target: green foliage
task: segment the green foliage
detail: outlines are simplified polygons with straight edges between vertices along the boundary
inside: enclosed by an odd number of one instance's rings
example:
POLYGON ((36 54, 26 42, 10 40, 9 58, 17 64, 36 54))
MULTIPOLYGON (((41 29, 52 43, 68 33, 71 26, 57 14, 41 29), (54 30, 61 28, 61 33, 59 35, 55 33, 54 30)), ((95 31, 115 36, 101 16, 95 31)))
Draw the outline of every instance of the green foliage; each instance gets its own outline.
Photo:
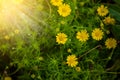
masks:
POLYGON ((120 40, 120 31, 119 33, 120 29, 120 25, 116 25, 115 27, 114 25, 114 29, 112 26, 112 32, 115 37, 119 40, 120 40))
MULTIPOLYGON (((102 16, 98 15, 97 9, 102 5, 102 3, 95 0, 64 0, 63 3, 70 5, 71 13, 66 17, 61 16, 58 12, 58 6, 53 6, 51 2, 48 0, 37 0, 33 1, 32 8, 34 4, 34 9, 32 9, 33 13, 26 15, 34 21, 32 22, 29 20, 26 24, 26 20, 21 21, 24 26, 23 30, 17 29, 21 32, 14 32, 14 29, 10 31, 5 29, 0 28, 0 76, 2 80, 5 76, 9 76, 13 78, 13 80, 114 80, 118 78, 117 74, 119 73, 120 67, 119 63, 120 59, 118 58, 120 50, 119 42, 120 38, 120 11, 119 7, 120 3, 119 0, 113 0, 116 2, 113 4, 109 3, 108 9, 110 13, 105 16, 102 16), (93 39, 92 33, 95 28, 100 28, 103 32, 104 34, 103 38, 99 41, 93 39), (77 31, 86 30, 89 36, 88 40, 87 40, 83 42, 76 38, 77 31), (115 48, 111 49, 107 49, 105 43, 106 39, 110 37, 114 38, 117 42, 117 46, 115 48), (68 56, 73 54, 76 56, 78 64, 74 67, 69 66, 66 62, 68 61, 68 56), (67 41, 63 44, 58 44, 57 40, 57 34, 62 32, 66 34, 67 36, 67 41), (104 23, 104 19, 108 16, 112 17, 115 19, 116 23, 113 25, 110 24, 108 25, 104 23), (109 34, 105 31, 109 30, 111 34, 109 34), (69 53, 68 49, 72 50, 69 53)), ((0 23, 0 26, 3 26, 4 23, 0 23)), ((69 63, 73 63, 72 59, 69 63)), ((104 5, 107 6, 107 3, 104 5)), ((4 25, 6 28, 8 25, 7 26, 4 25)))
POLYGON ((116 17, 114 18, 118 21, 118 25, 116 25, 113 27, 112 28, 112 32, 115 37, 120 40, 120 36, 119 33, 120 35, 119 29, 120 31, 120 23, 119 25, 120 21, 120 1, 118 0, 114 0, 116 4, 110 4, 110 13, 111 13, 113 17, 116 17))

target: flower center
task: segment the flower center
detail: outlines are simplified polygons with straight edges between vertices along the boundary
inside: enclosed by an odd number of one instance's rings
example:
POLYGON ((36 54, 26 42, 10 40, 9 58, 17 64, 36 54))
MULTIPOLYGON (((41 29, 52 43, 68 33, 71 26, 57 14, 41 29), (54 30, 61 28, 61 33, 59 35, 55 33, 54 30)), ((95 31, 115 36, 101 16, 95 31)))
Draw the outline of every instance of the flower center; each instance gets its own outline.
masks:
POLYGON ((104 8, 103 10, 102 8, 101 13, 105 13, 104 8))
POLYGON ((55 0, 55 2, 59 2, 59 0, 55 0))
POLYGON ((66 10, 65 8, 64 8, 62 8, 62 12, 64 12, 65 14, 66 10))
POLYGON ((64 38, 61 36, 59 38, 60 41, 63 41, 64 38))
POLYGON ((100 34, 101 33, 97 32, 95 34, 96 37, 100 36, 100 34))

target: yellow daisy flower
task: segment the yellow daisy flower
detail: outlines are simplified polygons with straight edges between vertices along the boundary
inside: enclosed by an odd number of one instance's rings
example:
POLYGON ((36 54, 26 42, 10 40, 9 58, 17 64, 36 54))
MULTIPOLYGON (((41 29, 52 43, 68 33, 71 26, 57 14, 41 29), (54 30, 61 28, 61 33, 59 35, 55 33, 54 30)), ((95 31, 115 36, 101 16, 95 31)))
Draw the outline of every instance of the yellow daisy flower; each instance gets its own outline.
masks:
POLYGON ((12 78, 10 77, 5 77, 4 80, 12 80, 12 78))
POLYGON ((37 60, 43 61, 45 59, 41 56, 37 58, 39 59, 37 60))
POLYGON ((52 0, 50 1, 52 5, 57 6, 58 6, 62 5, 62 1, 64 0, 52 0))
POLYGON ((89 36, 86 30, 81 30, 81 32, 77 32, 76 38, 80 40, 78 41, 83 41, 81 42, 86 41, 87 41, 89 36))
POLYGON ((36 76, 35 74, 32 74, 31 77, 32 78, 34 79, 36 76))
POLYGON ((19 34, 19 30, 17 29, 15 30, 14 31, 15 34, 19 34))
POLYGON ((67 55, 67 62, 68 66, 75 67, 76 67, 76 66, 78 63, 77 59, 79 59, 75 57, 77 56, 73 55, 69 55, 68 57, 67 55))
POLYGON ((58 42, 58 44, 65 44, 67 40, 67 35, 63 33, 58 33, 56 37, 56 42, 58 42))
POLYGON ((85 4, 84 0, 83 2, 79 2, 80 4, 80 6, 84 6, 85 4))
POLYGON ((92 38, 99 41, 100 40, 103 38, 103 31, 98 28, 95 28, 92 33, 92 38))
POLYGON ((67 4, 62 4, 64 5, 60 5, 58 8, 58 11, 59 15, 63 16, 61 17, 65 17, 69 15, 70 15, 71 11, 71 9, 69 5, 67 4))
POLYGON ((106 30, 106 34, 110 34, 110 31, 108 30, 106 30))
POLYGON ((108 38, 105 42, 106 48, 111 49, 111 48, 115 48, 117 45, 117 41, 113 38, 108 38))
POLYGON ((61 21, 61 24, 65 25, 63 24, 67 23, 65 21, 61 21))
POLYGON ((100 5, 102 6, 98 7, 97 11, 99 16, 106 16, 108 14, 108 10, 107 7, 104 6, 104 5, 100 5))
POLYGON ((70 48, 66 51, 69 53, 73 52, 72 51, 70 48))
POLYGON ((10 36, 6 35, 5 34, 4 39, 9 40, 10 38, 10 36))
POLYGON ((111 24, 114 25, 115 23, 115 19, 110 17, 111 16, 107 17, 102 21, 107 25, 111 24))
POLYGON ((76 67, 75 69, 78 73, 79 71, 80 73, 81 69, 80 67, 76 67))

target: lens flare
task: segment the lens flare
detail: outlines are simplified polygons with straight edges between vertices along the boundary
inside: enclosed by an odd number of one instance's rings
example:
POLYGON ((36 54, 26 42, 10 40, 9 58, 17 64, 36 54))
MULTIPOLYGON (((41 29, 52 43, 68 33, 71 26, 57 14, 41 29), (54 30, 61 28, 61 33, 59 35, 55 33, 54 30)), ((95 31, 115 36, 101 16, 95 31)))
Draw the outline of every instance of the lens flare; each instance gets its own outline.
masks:
POLYGON ((23 0, 22 0, 11 0, 14 2, 12 3, 19 4, 23 2, 23 0))
POLYGON ((45 25, 44 18, 46 14, 44 10, 43 9, 43 1, 45 0, 0 0, 0 36, 6 35, 10 35, 11 32, 12 34, 15 30, 19 30, 19 34, 20 32, 23 36, 23 34, 28 34, 31 30, 33 31, 37 31, 41 29, 42 27, 40 26, 45 25))

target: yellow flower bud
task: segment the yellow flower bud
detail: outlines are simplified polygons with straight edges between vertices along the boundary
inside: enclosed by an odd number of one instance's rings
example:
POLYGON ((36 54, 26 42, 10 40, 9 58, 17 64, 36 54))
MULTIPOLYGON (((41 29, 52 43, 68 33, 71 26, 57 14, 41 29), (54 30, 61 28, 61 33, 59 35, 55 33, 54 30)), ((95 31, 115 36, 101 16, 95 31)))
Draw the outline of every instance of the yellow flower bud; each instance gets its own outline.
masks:
POLYGON ((4 80, 12 80, 12 78, 10 77, 5 77, 4 80))

